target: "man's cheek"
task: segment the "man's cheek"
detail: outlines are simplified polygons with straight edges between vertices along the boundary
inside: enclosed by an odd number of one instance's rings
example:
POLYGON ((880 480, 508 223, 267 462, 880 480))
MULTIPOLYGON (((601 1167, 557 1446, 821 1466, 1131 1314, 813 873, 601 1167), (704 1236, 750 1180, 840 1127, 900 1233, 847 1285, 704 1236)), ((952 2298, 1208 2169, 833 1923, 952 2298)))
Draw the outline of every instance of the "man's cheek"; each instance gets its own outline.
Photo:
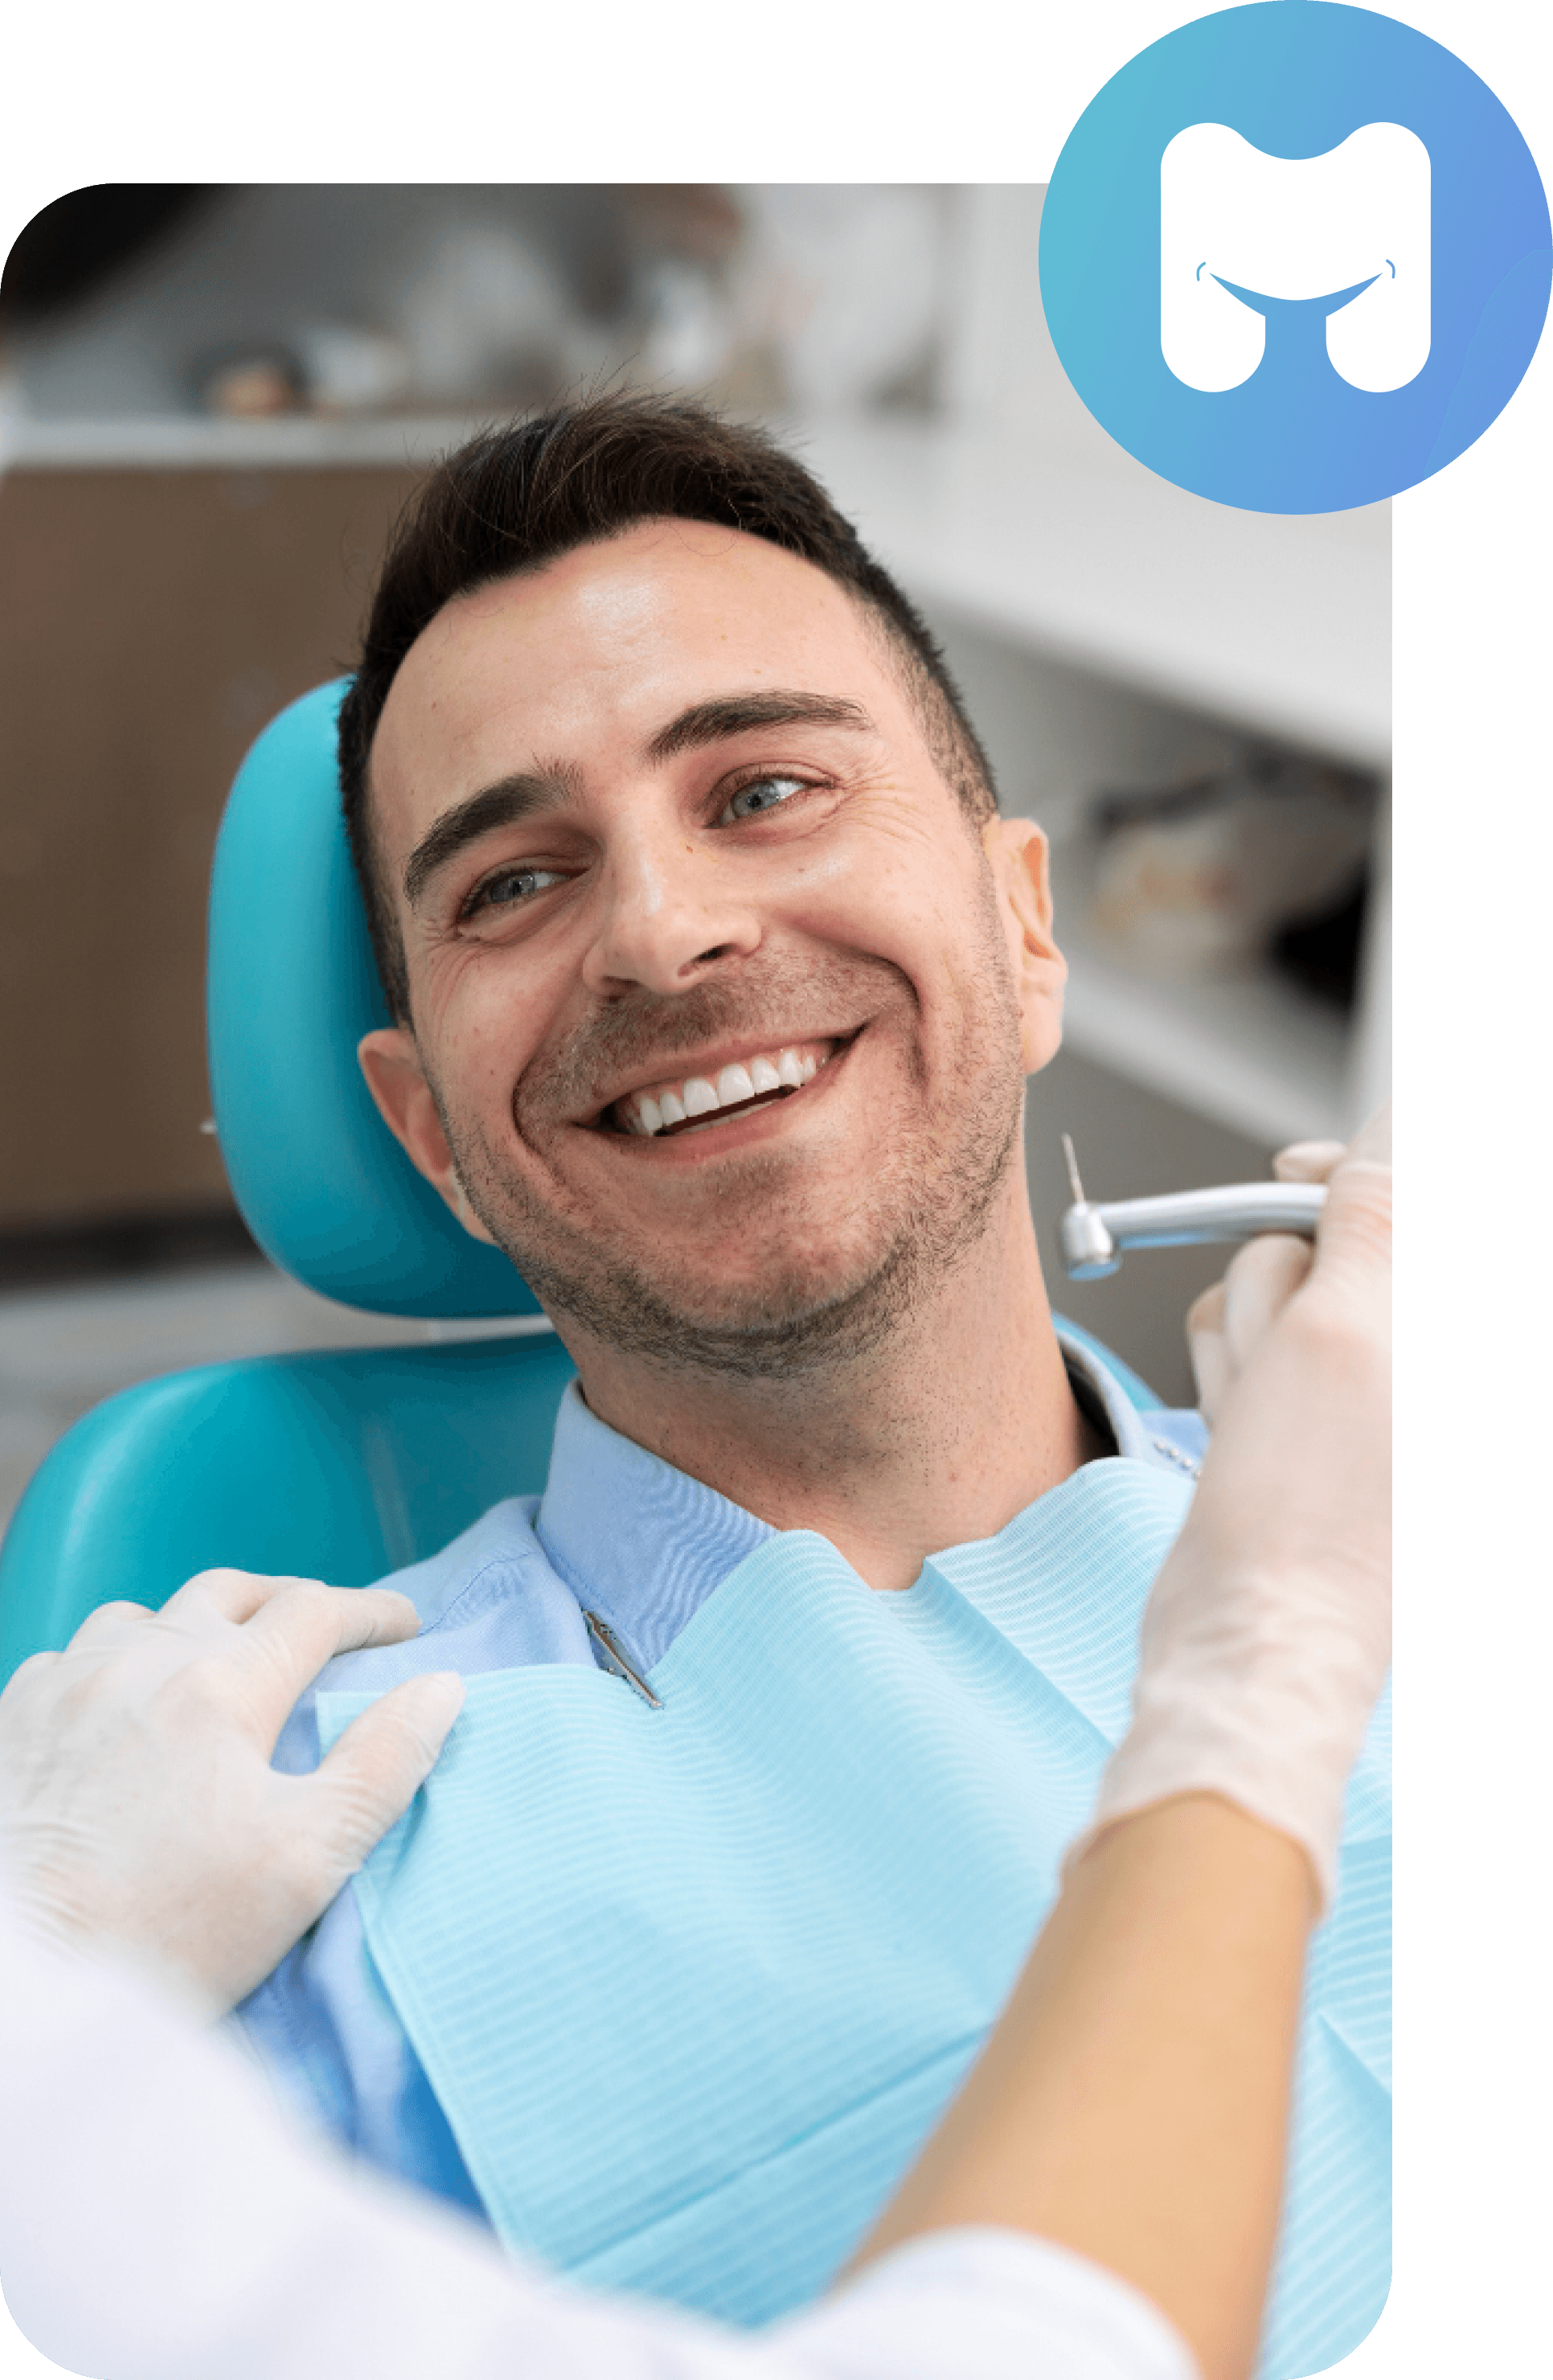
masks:
POLYGON ((542 997, 509 971, 466 966, 448 985, 431 1025, 441 1079, 452 1094, 485 1111, 510 1108, 514 1090, 529 1065, 540 1039, 534 1028, 542 997))

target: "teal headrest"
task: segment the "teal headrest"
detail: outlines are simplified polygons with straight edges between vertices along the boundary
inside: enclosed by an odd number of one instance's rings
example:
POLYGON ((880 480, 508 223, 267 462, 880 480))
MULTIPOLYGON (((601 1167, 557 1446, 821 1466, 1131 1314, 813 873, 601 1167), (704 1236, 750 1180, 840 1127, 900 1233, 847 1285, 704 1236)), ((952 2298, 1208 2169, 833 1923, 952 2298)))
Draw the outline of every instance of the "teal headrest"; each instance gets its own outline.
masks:
POLYGON ((392 1020, 376 969, 341 814, 334 723, 347 681, 335 681, 296 700, 267 727, 244 760, 228 801, 215 851, 209 917, 207 1032, 215 1123, 231 1188, 253 1236, 276 1265, 322 1295, 359 1308, 409 1318, 456 1318, 537 1313, 537 1301, 504 1256, 467 1236, 403 1153, 376 1111, 354 1055, 360 1035, 392 1020))

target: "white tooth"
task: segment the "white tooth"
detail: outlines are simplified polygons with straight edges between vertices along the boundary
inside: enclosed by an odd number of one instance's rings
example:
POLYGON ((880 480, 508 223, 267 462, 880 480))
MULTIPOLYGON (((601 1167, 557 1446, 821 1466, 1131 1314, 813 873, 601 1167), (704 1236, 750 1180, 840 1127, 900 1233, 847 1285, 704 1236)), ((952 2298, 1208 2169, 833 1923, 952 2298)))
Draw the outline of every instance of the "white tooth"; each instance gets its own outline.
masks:
POLYGON ((717 1110, 721 1104, 717 1090, 710 1081, 701 1077, 690 1077, 684 1084, 684 1102, 686 1114, 691 1117, 698 1117, 717 1110))
POLYGON ((731 1106, 753 1099, 756 1087, 751 1074, 742 1063, 733 1063, 722 1069, 717 1078, 716 1088, 720 1103, 724 1106, 731 1106))
POLYGON ((805 1056, 802 1062, 805 1083, 810 1080, 819 1070, 819 1061, 812 1053, 805 1056))
POLYGON ((640 1095, 637 1109, 637 1129, 644 1135, 652 1135, 661 1132, 664 1121, 659 1102, 649 1095, 640 1095))
POLYGON ((782 1078, 770 1058, 757 1057, 751 1062, 749 1070, 754 1095, 763 1095, 780 1089, 782 1086, 782 1078))
POLYGON ((678 1096, 670 1089, 660 1096, 658 1102, 661 1123, 664 1128, 684 1123, 686 1119, 686 1108, 678 1096))
POLYGON ((777 1066, 780 1081, 783 1085, 794 1088, 801 1087, 807 1079, 802 1060, 797 1051, 787 1048, 779 1053, 777 1066))

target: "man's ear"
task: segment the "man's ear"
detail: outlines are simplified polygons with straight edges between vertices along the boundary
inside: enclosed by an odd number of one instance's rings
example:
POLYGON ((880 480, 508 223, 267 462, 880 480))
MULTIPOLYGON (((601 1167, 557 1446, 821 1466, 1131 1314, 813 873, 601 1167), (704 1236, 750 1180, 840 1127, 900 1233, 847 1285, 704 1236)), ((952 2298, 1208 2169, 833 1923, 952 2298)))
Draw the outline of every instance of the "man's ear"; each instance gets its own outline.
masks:
POLYGON ((1037 1072, 1049 1063, 1060 1046, 1066 965, 1053 940, 1048 841, 1042 830, 1031 820, 993 818, 983 830, 982 841, 994 874, 1021 1010, 1023 1057, 1026 1073, 1037 1072))
POLYGON ((472 1210, 455 1168, 413 1036, 402 1026, 374 1029, 359 1040, 357 1055, 366 1082, 381 1115, 420 1173, 432 1184, 466 1230, 473 1238, 494 1245, 491 1233, 472 1210))

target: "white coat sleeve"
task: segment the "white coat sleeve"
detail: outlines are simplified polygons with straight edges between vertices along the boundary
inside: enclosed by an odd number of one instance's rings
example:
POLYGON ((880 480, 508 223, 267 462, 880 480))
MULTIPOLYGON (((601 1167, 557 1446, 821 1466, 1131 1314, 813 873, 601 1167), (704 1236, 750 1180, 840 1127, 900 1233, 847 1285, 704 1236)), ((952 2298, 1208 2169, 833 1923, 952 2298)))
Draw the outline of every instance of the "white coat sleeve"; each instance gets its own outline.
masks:
POLYGON ((1148 2302, 1086 2260, 1012 2232, 965 2229, 904 2247, 810 2312, 753 2337, 662 2307, 582 2293, 508 2257, 455 2213, 349 2166, 288 2124, 239 2053, 139 1976, 47 1949, 18 1923, 0 1894, 0 2285, 16 2325, 48 2357, 91 2380, 337 2380, 341 2372, 370 2372, 377 2380, 1192 2380, 1195 2368, 1184 2344, 1148 2302))

